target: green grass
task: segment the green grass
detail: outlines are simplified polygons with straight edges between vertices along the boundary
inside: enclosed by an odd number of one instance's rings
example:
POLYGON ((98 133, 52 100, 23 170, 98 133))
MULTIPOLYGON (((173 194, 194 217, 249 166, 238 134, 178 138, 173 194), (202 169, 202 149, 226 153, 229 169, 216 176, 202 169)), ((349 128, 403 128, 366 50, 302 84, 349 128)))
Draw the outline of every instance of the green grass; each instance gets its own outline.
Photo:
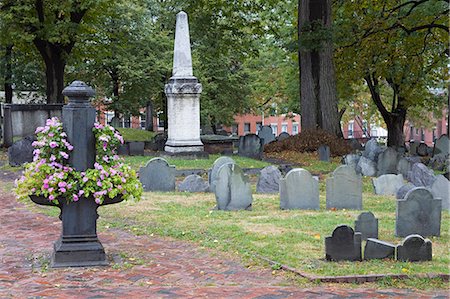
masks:
POLYGON ((118 130, 122 135, 125 141, 151 141, 152 139, 156 134, 155 132, 148 131, 140 129, 128 128, 118 128, 118 130))
MULTIPOLYGON (((176 158, 167 158, 170 165, 175 165, 177 169, 207 169, 211 168, 215 160, 221 156, 217 154, 209 155, 209 159, 195 159, 191 160, 176 158)), ((262 168, 271 164, 263 161, 237 156, 232 156, 232 159, 242 168, 262 168)), ((126 163, 129 164, 132 168, 137 169, 142 166, 144 166, 153 156, 125 156, 124 158, 126 163)))

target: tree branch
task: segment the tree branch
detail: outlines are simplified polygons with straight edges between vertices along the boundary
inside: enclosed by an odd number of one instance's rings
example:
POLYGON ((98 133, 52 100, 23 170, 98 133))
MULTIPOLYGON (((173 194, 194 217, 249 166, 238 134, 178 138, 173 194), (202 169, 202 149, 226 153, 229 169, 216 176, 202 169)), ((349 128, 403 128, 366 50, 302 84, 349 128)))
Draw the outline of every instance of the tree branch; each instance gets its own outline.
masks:
POLYGON ((369 88, 372 98, 372 99, 380 112, 385 121, 389 120, 390 114, 383 104, 379 93, 377 90, 378 86, 378 81, 374 75, 369 74, 364 77, 364 78, 369 88))

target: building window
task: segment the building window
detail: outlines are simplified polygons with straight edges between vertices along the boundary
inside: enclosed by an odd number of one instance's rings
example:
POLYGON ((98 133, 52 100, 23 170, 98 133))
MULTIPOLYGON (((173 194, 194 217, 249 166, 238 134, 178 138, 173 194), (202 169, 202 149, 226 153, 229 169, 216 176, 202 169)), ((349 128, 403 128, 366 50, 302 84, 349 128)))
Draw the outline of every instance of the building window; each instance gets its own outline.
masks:
POLYGON ((292 130, 292 135, 295 135, 299 133, 299 124, 297 123, 293 123, 292 130))
POLYGON ((283 123, 281 127, 281 132, 287 132, 288 130, 288 125, 285 123, 283 123))
POLYGON ((418 135, 419 133, 419 129, 417 127, 415 130, 415 134, 418 135))
POLYGON ((362 137, 367 137, 368 128, 367 121, 365 120, 363 120, 363 126, 362 130, 363 128, 363 133, 362 137))
POLYGON ((425 141, 425 133, 423 128, 421 128, 421 141, 425 141))
POLYGON ((141 129, 145 130, 146 128, 146 114, 144 113, 142 114, 141 114, 139 119, 140 121, 140 125, 141 129))
POLYGON ((244 134, 250 133, 250 123, 244 123, 244 134))
POLYGON ((110 111, 106 111, 105 114, 105 123, 109 125, 111 124, 112 119, 114 116, 114 112, 110 111))
POLYGON ((125 128, 130 128, 131 122, 131 120, 130 115, 124 115, 122 119, 122 127, 125 128))
POLYGON ((353 138, 353 137, 354 121, 350 121, 348 125, 348 138, 353 138))
POLYGON ((414 127, 412 126, 410 126, 410 140, 414 140, 415 139, 414 136, 414 127))
POLYGON ((269 126, 271 126, 273 134, 276 136, 278 136, 278 128, 277 124, 272 124, 269 126))
POLYGON ((262 122, 256 122, 256 133, 259 134, 257 133, 261 130, 262 126, 262 122))
POLYGON ((238 135, 238 128, 239 128, 238 124, 233 124, 232 127, 232 134, 234 135, 238 135))

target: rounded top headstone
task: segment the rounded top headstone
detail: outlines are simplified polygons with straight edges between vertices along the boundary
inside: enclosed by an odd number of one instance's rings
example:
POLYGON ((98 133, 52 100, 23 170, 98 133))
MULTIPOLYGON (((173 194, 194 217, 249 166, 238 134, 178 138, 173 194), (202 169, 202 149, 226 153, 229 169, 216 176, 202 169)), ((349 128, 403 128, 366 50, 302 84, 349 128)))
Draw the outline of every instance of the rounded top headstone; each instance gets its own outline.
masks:
POLYGON ((360 221, 371 221, 375 219, 375 217, 373 213, 369 211, 370 212, 364 212, 359 215, 358 215, 357 219, 360 221))
POLYGON ((84 82, 82 81, 73 81, 70 85, 63 89, 62 94, 65 96, 69 97, 69 101, 75 100, 76 101, 84 100, 85 101, 89 100, 89 98, 95 95, 95 90, 84 82))
POLYGON ((345 243, 352 242, 354 238, 354 229, 349 226, 345 225, 341 225, 337 227, 336 227, 333 232, 332 234, 332 238, 343 242, 345 243))

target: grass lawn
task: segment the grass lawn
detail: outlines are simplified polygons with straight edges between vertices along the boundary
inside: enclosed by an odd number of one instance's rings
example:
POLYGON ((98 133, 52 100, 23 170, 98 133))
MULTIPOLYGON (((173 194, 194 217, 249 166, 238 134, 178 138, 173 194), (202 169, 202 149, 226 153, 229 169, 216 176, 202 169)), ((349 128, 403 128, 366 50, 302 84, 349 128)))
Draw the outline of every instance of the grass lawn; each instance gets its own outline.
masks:
POLYGON ((123 137, 125 141, 151 141, 151 139, 157 134, 154 132, 148 131, 140 129, 126 128, 118 128, 118 130, 121 134, 123 137))

